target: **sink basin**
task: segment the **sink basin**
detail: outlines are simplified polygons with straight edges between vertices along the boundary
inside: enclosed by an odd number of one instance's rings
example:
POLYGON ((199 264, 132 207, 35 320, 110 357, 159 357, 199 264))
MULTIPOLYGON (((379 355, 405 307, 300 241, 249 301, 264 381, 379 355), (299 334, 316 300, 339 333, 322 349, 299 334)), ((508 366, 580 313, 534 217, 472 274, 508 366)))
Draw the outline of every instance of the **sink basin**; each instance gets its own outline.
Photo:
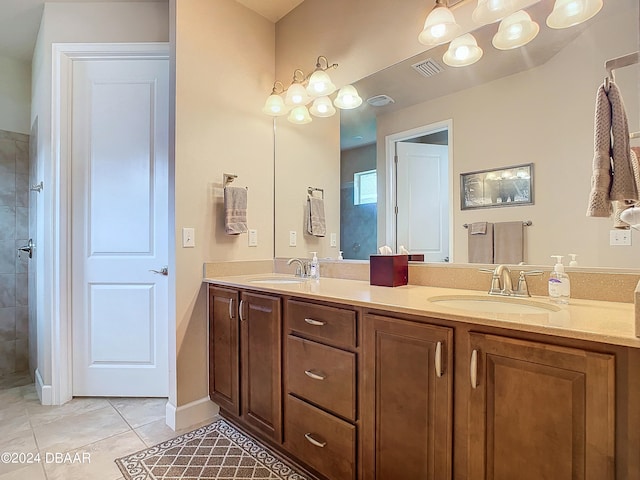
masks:
POLYGON ((431 297, 427 300, 442 306, 476 312, 493 313, 520 314, 536 314, 556 312, 562 310, 558 306, 533 300, 521 298, 489 296, 487 295, 451 295, 431 297))
POLYGON ((262 277, 248 280, 249 283, 268 284, 296 284, 303 283, 307 280, 305 278, 295 277, 262 277))

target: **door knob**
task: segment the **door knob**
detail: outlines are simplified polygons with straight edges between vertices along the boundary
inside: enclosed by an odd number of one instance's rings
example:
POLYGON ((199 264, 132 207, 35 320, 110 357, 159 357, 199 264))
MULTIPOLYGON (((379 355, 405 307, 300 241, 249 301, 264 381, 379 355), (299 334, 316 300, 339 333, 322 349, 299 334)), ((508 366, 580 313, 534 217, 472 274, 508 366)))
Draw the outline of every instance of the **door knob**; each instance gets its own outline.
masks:
POLYGON ((18 247, 18 251, 20 251, 28 253, 30 259, 31 258, 33 257, 33 251, 35 247, 35 245, 32 240, 30 238, 27 244, 20 247, 18 247))
POLYGON ((168 276, 168 268, 166 265, 159 270, 154 270, 152 269, 148 271, 165 276, 168 276))

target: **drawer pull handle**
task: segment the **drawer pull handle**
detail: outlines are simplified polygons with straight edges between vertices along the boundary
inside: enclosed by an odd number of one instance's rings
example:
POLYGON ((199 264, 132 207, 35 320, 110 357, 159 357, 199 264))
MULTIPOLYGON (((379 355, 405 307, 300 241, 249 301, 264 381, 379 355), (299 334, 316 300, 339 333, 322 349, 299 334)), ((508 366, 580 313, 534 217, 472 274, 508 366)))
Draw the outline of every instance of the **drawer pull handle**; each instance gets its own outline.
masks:
POLYGON ((437 377, 441 377, 443 375, 442 366, 442 342, 437 342, 436 346, 435 355, 435 369, 437 377))
POLYGON ((233 310, 233 298, 230 298, 229 301, 229 317, 230 319, 234 319, 233 310))
POLYGON ((315 380, 323 380, 327 377, 322 375, 312 372, 314 371, 309 370, 305 370, 305 372, 304 373, 309 377, 315 380))
POLYGON ((308 441, 315 446, 322 448, 326 447, 327 442, 321 442, 313 438, 311 433, 306 433, 304 436, 307 440, 308 441))
POLYGON ((309 318, 305 318, 304 321, 310 325, 318 326, 322 326, 326 325, 326 322, 324 321, 320 321, 309 318))
POLYGON ((474 349, 472 352, 471 356, 470 369, 470 375, 471 385, 473 389, 477 388, 477 355, 478 351, 474 349))

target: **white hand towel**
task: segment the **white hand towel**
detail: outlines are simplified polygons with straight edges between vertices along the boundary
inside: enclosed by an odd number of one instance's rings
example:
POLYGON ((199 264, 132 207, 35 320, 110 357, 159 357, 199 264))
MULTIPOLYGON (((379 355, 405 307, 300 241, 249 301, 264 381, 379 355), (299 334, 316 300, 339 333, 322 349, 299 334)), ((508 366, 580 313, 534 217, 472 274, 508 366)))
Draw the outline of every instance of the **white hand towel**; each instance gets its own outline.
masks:
POLYGON ((247 232, 247 189, 243 187, 228 186, 224 188, 224 199, 225 233, 231 235, 236 235, 247 232))
POLYGON ((324 203, 323 199, 308 195, 307 200, 307 208, 308 212, 307 219, 307 232, 311 235, 319 237, 324 237, 326 233, 326 223, 325 218, 324 203))

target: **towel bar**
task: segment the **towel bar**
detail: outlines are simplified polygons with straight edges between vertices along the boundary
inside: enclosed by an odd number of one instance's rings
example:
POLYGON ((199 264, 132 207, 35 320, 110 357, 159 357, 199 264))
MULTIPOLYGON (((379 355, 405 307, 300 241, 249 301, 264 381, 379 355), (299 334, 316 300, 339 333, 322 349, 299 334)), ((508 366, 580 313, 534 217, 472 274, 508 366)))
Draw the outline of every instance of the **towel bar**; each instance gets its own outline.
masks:
POLYGON ((307 190, 309 195, 313 195, 313 192, 320 192, 322 200, 323 198, 324 200, 324 190, 320 188, 312 187, 308 187, 307 190))
MULTIPOLYGON (((530 220, 526 220, 528 221, 523 221, 523 226, 532 226, 532 221, 530 220)), ((465 223, 463 226, 465 229, 469 228, 470 224, 465 223)))

